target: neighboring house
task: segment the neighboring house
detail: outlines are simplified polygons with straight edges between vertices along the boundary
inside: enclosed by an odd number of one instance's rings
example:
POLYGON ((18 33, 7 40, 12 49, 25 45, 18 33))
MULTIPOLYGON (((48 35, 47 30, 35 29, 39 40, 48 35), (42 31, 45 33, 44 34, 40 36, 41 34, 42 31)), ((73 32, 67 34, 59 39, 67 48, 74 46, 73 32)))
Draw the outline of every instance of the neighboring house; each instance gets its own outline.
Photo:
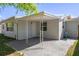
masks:
POLYGON ((67 32, 68 37, 73 38, 79 38, 79 17, 77 18, 72 18, 65 21, 65 28, 66 26, 65 31, 66 32, 67 32))
POLYGON ((50 15, 44 12, 41 12, 35 15, 27 16, 26 16, 19 18, 12 17, 2 22, 1 24, 3 27, 3 32, 2 33, 6 36, 12 37, 18 39, 19 40, 31 38, 36 37, 42 37, 43 35, 43 38, 55 39, 59 39, 59 40, 63 37, 62 33, 63 35, 63 23, 61 17, 56 16, 52 15, 50 15))

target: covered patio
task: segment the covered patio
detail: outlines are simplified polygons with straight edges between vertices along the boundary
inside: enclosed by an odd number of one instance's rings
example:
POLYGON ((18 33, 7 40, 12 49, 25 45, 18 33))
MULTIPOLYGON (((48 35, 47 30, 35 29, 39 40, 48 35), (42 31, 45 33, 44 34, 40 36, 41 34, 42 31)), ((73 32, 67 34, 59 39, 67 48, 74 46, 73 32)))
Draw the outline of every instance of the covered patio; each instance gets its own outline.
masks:
POLYGON ((21 18, 16 18, 16 22, 17 22, 17 38, 16 38, 18 40, 26 39, 26 42, 27 44, 30 44, 28 43, 30 38, 38 37, 39 40, 40 40, 40 43, 42 43, 45 37, 45 39, 57 39, 58 40, 58 39, 61 39, 61 33, 59 32, 59 29, 62 24, 61 25, 59 25, 61 21, 60 17, 57 16, 54 16, 54 15, 50 15, 44 12, 40 12, 40 13, 38 13, 37 15, 26 16, 21 18), (45 26, 44 25, 45 25, 45 26), (46 26, 46 27, 45 27, 46 26))

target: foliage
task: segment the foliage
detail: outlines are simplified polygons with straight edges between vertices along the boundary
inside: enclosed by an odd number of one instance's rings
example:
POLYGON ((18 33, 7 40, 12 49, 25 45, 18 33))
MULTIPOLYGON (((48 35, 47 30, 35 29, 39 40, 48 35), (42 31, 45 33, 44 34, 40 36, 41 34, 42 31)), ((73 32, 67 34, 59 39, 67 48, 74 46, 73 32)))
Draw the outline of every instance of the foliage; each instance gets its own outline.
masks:
POLYGON ((19 11, 17 10, 24 11, 27 15, 36 14, 38 11, 36 5, 37 4, 29 3, 0 3, 0 7, 4 9, 4 8, 9 6, 14 7, 17 9, 16 13, 19 11))

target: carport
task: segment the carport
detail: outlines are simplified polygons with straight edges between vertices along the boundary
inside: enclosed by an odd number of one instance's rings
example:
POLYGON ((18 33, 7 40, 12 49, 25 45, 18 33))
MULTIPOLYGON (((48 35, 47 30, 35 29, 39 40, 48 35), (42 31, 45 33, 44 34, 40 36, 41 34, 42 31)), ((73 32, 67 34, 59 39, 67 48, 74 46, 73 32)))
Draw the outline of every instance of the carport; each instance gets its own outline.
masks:
MULTIPOLYGON (((44 38, 48 37, 49 38, 51 39, 52 38, 53 39, 54 38, 54 39, 60 39, 60 36, 59 36, 59 28, 60 26, 59 27, 60 17, 57 16, 51 15, 44 12, 41 12, 35 15, 27 16, 21 18, 18 18, 16 21, 18 22, 18 21, 23 21, 27 23, 25 24, 27 28, 26 29, 27 32, 26 32, 26 38, 25 39, 26 39, 26 43, 29 44, 28 42, 29 42, 29 22, 38 22, 39 23, 39 26, 36 27, 39 27, 39 32, 40 34, 39 33, 40 43, 42 43, 44 39, 44 38), (47 27, 49 27, 49 28, 47 28, 47 30, 49 29, 49 31, 47 31, 47 33, 45 33, 44 29, 45 30, 43 25, 44 25, 44 22, 47 22, 47 27), (52 29, 54 29, 53 31, 52 29), (55 24, 57 24, 55 25, 55 24), (52 35, 52 34, 54 34, 52 35), (46 36, 44 37, 44 36, 46 36), (50 38, 50 37, 52 37, 50 38), (44 35, 45 34, 45 35, 44 35), (54 37, 55 37, 55 38, 54 37)), ((17 35, 18 36, 18 34, 17 35)), ((18 27, 18 26, 17 26, 18 27)), ((23 28, 22 29, 23 29, 23 28)), ((18 29, 19 30, 19 29, 18 29)))

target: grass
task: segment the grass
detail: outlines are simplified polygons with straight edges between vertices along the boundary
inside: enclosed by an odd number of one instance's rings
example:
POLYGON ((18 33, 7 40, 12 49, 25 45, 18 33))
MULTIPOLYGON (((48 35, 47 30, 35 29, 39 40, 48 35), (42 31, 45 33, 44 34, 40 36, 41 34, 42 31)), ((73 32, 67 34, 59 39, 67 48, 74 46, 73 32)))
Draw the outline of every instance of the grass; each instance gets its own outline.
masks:
POLYGON ((16 51, 15 49, 14 51, 14 49, 10 47, 5 44, 6 43, 15 39, 8 37, 7 37, 1 34, 0 35, 0 56, 3 56, 8 55, 16 51))
POLYGON ((8 46, 4 44, 1 44, 0 47, 0 56, 3 56, 8 55, 14 52, 15 52, 15 50, 8 46))
POLYGON ((69 48, 66 55, 69 56, 79 56, 79 40, 76 40, 73 45, 69 48))

